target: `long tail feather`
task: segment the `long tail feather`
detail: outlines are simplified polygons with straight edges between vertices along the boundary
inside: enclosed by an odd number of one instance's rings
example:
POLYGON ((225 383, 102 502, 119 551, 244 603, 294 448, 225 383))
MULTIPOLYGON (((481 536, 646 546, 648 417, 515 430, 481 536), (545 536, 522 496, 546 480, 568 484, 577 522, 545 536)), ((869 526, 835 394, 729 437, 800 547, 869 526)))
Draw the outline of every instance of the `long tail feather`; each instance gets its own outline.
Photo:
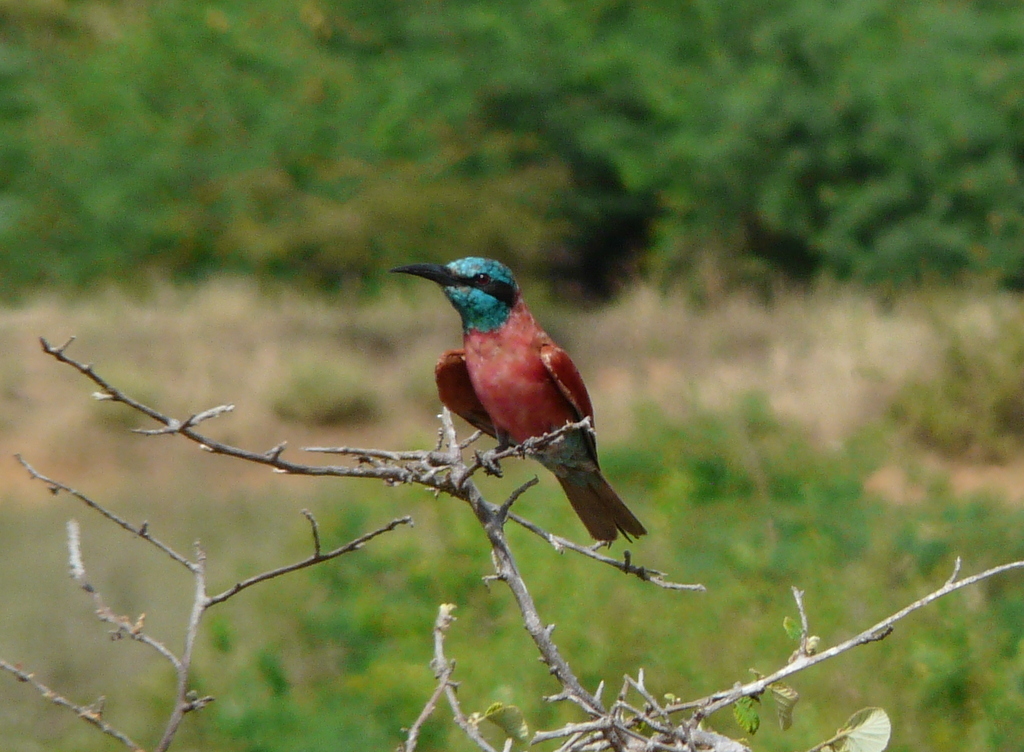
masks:
POLYGON ((647 533, 646 529, 625 504, 599 471, 579 471, 558 477, 565 493, 577 514, 593 538, 600 541, 614 541, 620 532, 629 540, 631 536, 641 536, 647 533))

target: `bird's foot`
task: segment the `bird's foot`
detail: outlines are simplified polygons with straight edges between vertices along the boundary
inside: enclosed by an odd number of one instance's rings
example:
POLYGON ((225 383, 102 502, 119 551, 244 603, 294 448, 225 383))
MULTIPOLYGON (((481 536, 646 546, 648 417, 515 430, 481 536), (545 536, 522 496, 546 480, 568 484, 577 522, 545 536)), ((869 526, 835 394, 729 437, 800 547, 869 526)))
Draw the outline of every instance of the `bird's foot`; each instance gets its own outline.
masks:
POLYGON ((489 475, 493 475, 496 477, 504 477, 505 473, 502 471, 502 467, 494 457, 494 451, 476 452, 476 460, 483 469, 483 471, 489 475))
POLYGON ((503 472, 497 460, 493 458, 494 450, 482 452, 476 450, 475 455, 476 459, 487 475, 502 478, 503 472))

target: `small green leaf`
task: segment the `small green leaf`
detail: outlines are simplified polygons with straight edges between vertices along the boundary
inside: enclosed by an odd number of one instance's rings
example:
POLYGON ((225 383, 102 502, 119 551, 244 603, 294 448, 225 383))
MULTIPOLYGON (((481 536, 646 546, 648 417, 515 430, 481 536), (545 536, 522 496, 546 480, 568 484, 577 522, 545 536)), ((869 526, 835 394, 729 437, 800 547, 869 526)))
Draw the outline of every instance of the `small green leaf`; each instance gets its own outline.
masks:
POLYGON ((802 629, 799 623, 789 616, 786 616, 783 621, 783 625, 785 632, 790 639, 795 640, 799 640, 802 634, 802 629))
POLYGON ((891 735, 891 723, 889 717, 883 709, 875 707, 869 707, 855 713, 839 732, 843 737, 839 747, 842 752, 883 752, 887 746, 891 735))
POLYGON ((483 714, 482 719, 490 722, 502 730, 508 738, 520 743, 525 743, 529 735, 529 730, 521 710, 516 705, 505 705, 499 702, 491 704, 483 714))
POLYGON ((751 697, 741 697, 733 706, 733 715, 738 725, 743 729, 745 733, 752 735, 756 734, 760 724, 760 718, 757 709, 755 705, 760 703, 759 699, 751 697))
POLYGON ((799 699, 799 693, 791 687, 781 682, 775 682, 768 686, 776 706, 779 723, 782 730, 786 730, 791 727, 794 708, 799 699))

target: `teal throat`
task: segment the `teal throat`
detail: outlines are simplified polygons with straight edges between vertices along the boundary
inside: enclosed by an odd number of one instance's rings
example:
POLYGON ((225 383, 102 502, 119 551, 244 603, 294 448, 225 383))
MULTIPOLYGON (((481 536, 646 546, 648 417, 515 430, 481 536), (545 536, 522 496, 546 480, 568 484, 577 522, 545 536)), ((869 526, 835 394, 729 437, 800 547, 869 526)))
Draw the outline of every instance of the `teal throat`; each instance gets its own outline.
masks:
POLYGON ((507 304, 476 288, 460 286, 444 287, 444 292, 461 317, 464 331, 476 330, 484 333, 493 331, 501 327, 508 321, 512 310, 507 304))

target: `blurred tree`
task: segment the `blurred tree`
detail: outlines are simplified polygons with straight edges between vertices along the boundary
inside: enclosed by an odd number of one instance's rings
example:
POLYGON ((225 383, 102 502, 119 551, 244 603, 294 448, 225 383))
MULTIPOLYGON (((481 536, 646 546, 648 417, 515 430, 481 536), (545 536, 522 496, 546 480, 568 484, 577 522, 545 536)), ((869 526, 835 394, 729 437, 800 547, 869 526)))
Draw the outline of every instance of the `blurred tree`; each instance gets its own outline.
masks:
POLYGON ((73 4, 0 4, 0 124, 5 136, 0 163, 0 278, 6 291, 41 283, 81 284, 129 269, 157 269, 188 278, 227 268, 335 286, 343 279, 369 280, 386 264, 410 258, 433 260, 470 254, 497 255, 526 270, 570 279, 589 292, 608 294, 625 272, 645 271, 665 281, 695 272, 708 257, 725 273, 778 269, 804 279, 822 271, 839 277, 895 284, 979 274, 1016 287, 1024 283, 1024 195, 1020 183, 1024 144, 1024 10, 1013 3, 875 0, 824 5, 806 0, 700 3, 551 0, 390 4, 332 0, 220 0, 200 6, 178 0, 140 5, 83 0, 73 4))

